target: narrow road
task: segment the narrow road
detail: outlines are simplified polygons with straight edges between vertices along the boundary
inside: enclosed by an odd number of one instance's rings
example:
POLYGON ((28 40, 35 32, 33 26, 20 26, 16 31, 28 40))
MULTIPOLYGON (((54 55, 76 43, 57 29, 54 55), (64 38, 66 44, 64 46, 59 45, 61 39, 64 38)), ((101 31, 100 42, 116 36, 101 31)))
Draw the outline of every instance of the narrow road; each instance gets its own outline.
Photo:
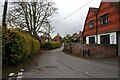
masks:
POLYGON ((31 65, 30 68, 26 69, 24 73, 23 78, 118 78, 118 67, 117 58, 113 63, 109 61, 108 60, 108 65, 106 60, 104 63, 104 60, 100 61, 101 60, 98 61, 86 59, 77 58, 73 56, 66 54, 62 52, 63 47, 61 48, 49 51, 45 51, 39 58, 35 63, 34 61, 34 65, 31 65))

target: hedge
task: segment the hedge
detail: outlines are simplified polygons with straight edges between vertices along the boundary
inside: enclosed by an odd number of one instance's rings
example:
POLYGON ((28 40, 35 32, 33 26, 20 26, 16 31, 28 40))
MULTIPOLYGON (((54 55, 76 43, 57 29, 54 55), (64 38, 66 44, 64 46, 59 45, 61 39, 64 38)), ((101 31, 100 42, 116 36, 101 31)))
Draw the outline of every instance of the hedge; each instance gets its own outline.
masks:
POLYGON ((47 43, 42 43, 41 46, 41 48, 48 49, 55 49, 61 47, 61 43, 59 42, 49 42, 51 43, 45 42, 47 43))
POLYGON ((40 49, 39 41, 31 37, 29 34, 17 29, 3 29, 2 34, 3 32, 2 39, 2 43, 3 41, 2 45, 3 47, 2 46, 3 59, 3 63, 6 64, 10 64, 15 65, 20 63, 28 59, 32 56, 36 54, 40 49))

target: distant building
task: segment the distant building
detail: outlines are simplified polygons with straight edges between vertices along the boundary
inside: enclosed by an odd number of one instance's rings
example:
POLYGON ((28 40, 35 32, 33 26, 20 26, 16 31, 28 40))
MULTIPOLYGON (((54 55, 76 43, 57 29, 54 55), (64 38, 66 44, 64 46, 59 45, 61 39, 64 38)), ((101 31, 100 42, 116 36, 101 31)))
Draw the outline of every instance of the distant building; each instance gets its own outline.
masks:
POLYGON ((82 42, 83 38, 82 37, 82 32, 81 31, 78 33, 74 33, 72 36, 73 43, 74 42, 82 42))
MULTIPOLYGON (((84 26, 83 34, 84 40, 85 43, 88 44, 111 44, 118 45, 118 50, 120 50, 120 2, 101 2, 100 7, 98 8, 89 8, 89 9, 86 19, 84 26)), ((120 51, 118 51, 119 53, 120 55, 120 51)))
POLYGON ((62 42, 62 38, 59 33, 52 39, 52 41, 61 42, 62 42))

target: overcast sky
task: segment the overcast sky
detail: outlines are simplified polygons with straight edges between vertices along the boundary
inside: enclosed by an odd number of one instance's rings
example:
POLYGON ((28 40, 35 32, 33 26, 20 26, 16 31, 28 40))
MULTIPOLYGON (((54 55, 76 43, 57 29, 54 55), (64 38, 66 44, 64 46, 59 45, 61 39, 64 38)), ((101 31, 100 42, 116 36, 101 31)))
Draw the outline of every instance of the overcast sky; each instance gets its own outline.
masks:
POLYGON ((55 32, 51 34, 54 36, 56 33, 60 33, 63 37, 64 36, 68 34, 72 35, 73 33, 78 32, 83 30, 84 24, 88 11, 89 7, 96 7, 98 8, 100 4, 101 0, 52 0, 56 3, 56 7, 58 7, 58 14, 54 15, 53 19, 54 18, 52 21, 54 27, 55 25, 55 32), (70 14, 76 11, 77 9, 78 11, 67 18, 63 20, 63 18, 64 18, 70 14))
MULTIPOLYGON (((98 8, 100 4, 101 0, 51 0, 53 1, 57 4, 55 5, 58 9, 57 13, 58 11, 58 13, 54 15, 52 20, 52 24, 55 28, 54 27, 55 32, 50 35, 54 36, 58 33, 62 36, 64 36, 68 34, 72 35, 73 33, 78 32, 83 30, 85 19, 87 15, 89 7, 96 7, 98 8), (72 13, 74 12, 75 12, 75 13, 68 17, 69 18, 63 19, 72 13), (77 12, 74 11, 78 10, 77 12)), ((0 3, 0 11, 1 11, 0 15, 1 16, 2 16, 2 6, 3 2, 2 2, 3 0, 0 3)), ((0 23, 1 21, 1 17, 0 16, 0 19, 0 23)))

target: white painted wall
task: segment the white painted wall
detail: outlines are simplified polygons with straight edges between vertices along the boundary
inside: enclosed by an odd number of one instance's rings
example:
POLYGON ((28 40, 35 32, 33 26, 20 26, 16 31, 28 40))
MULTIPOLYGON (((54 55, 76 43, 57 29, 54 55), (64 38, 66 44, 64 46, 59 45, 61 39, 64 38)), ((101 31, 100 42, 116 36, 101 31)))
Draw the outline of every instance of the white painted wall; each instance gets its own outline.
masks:
POLYGON ((117 36, 116 32, 112 32, 114 33, 110 33, 110 44, 117 44, 117 36))
POLYGON ((89 37, 87 35, 86 40, 86 44, 89 44, 89 37))
POLYGON ((109 34, 110 36, 110 44, 117 44, 116 40, 117 42, 116 38, 117 40, 116 33, 117 32, 113 32, 111 33, 101 34, 98 35, 98 44, 100 44, 100 36, 103 35, 108 35, 109 34))
POLYGON ((100 44, 100 35, 98 35, 98 44, 100 44))
MULTIPOLYGON (((103 35, 108 35, 109 34, 110 36, 110 44, 117 44, 116 40, 117 42, 116 38, 117 39, 116 35, 117 36, 116 32, 112 32, 112 33, 99 34, 98 37, 98 43, 96 44, 100 44, 100 36, 103 35)), ((91 35, 93 36, 87 36, 86 39, 86 44, 89 44, 89 37, 95 37, 95 44, 97 42, 96 39, 96 35, 91 35)))

